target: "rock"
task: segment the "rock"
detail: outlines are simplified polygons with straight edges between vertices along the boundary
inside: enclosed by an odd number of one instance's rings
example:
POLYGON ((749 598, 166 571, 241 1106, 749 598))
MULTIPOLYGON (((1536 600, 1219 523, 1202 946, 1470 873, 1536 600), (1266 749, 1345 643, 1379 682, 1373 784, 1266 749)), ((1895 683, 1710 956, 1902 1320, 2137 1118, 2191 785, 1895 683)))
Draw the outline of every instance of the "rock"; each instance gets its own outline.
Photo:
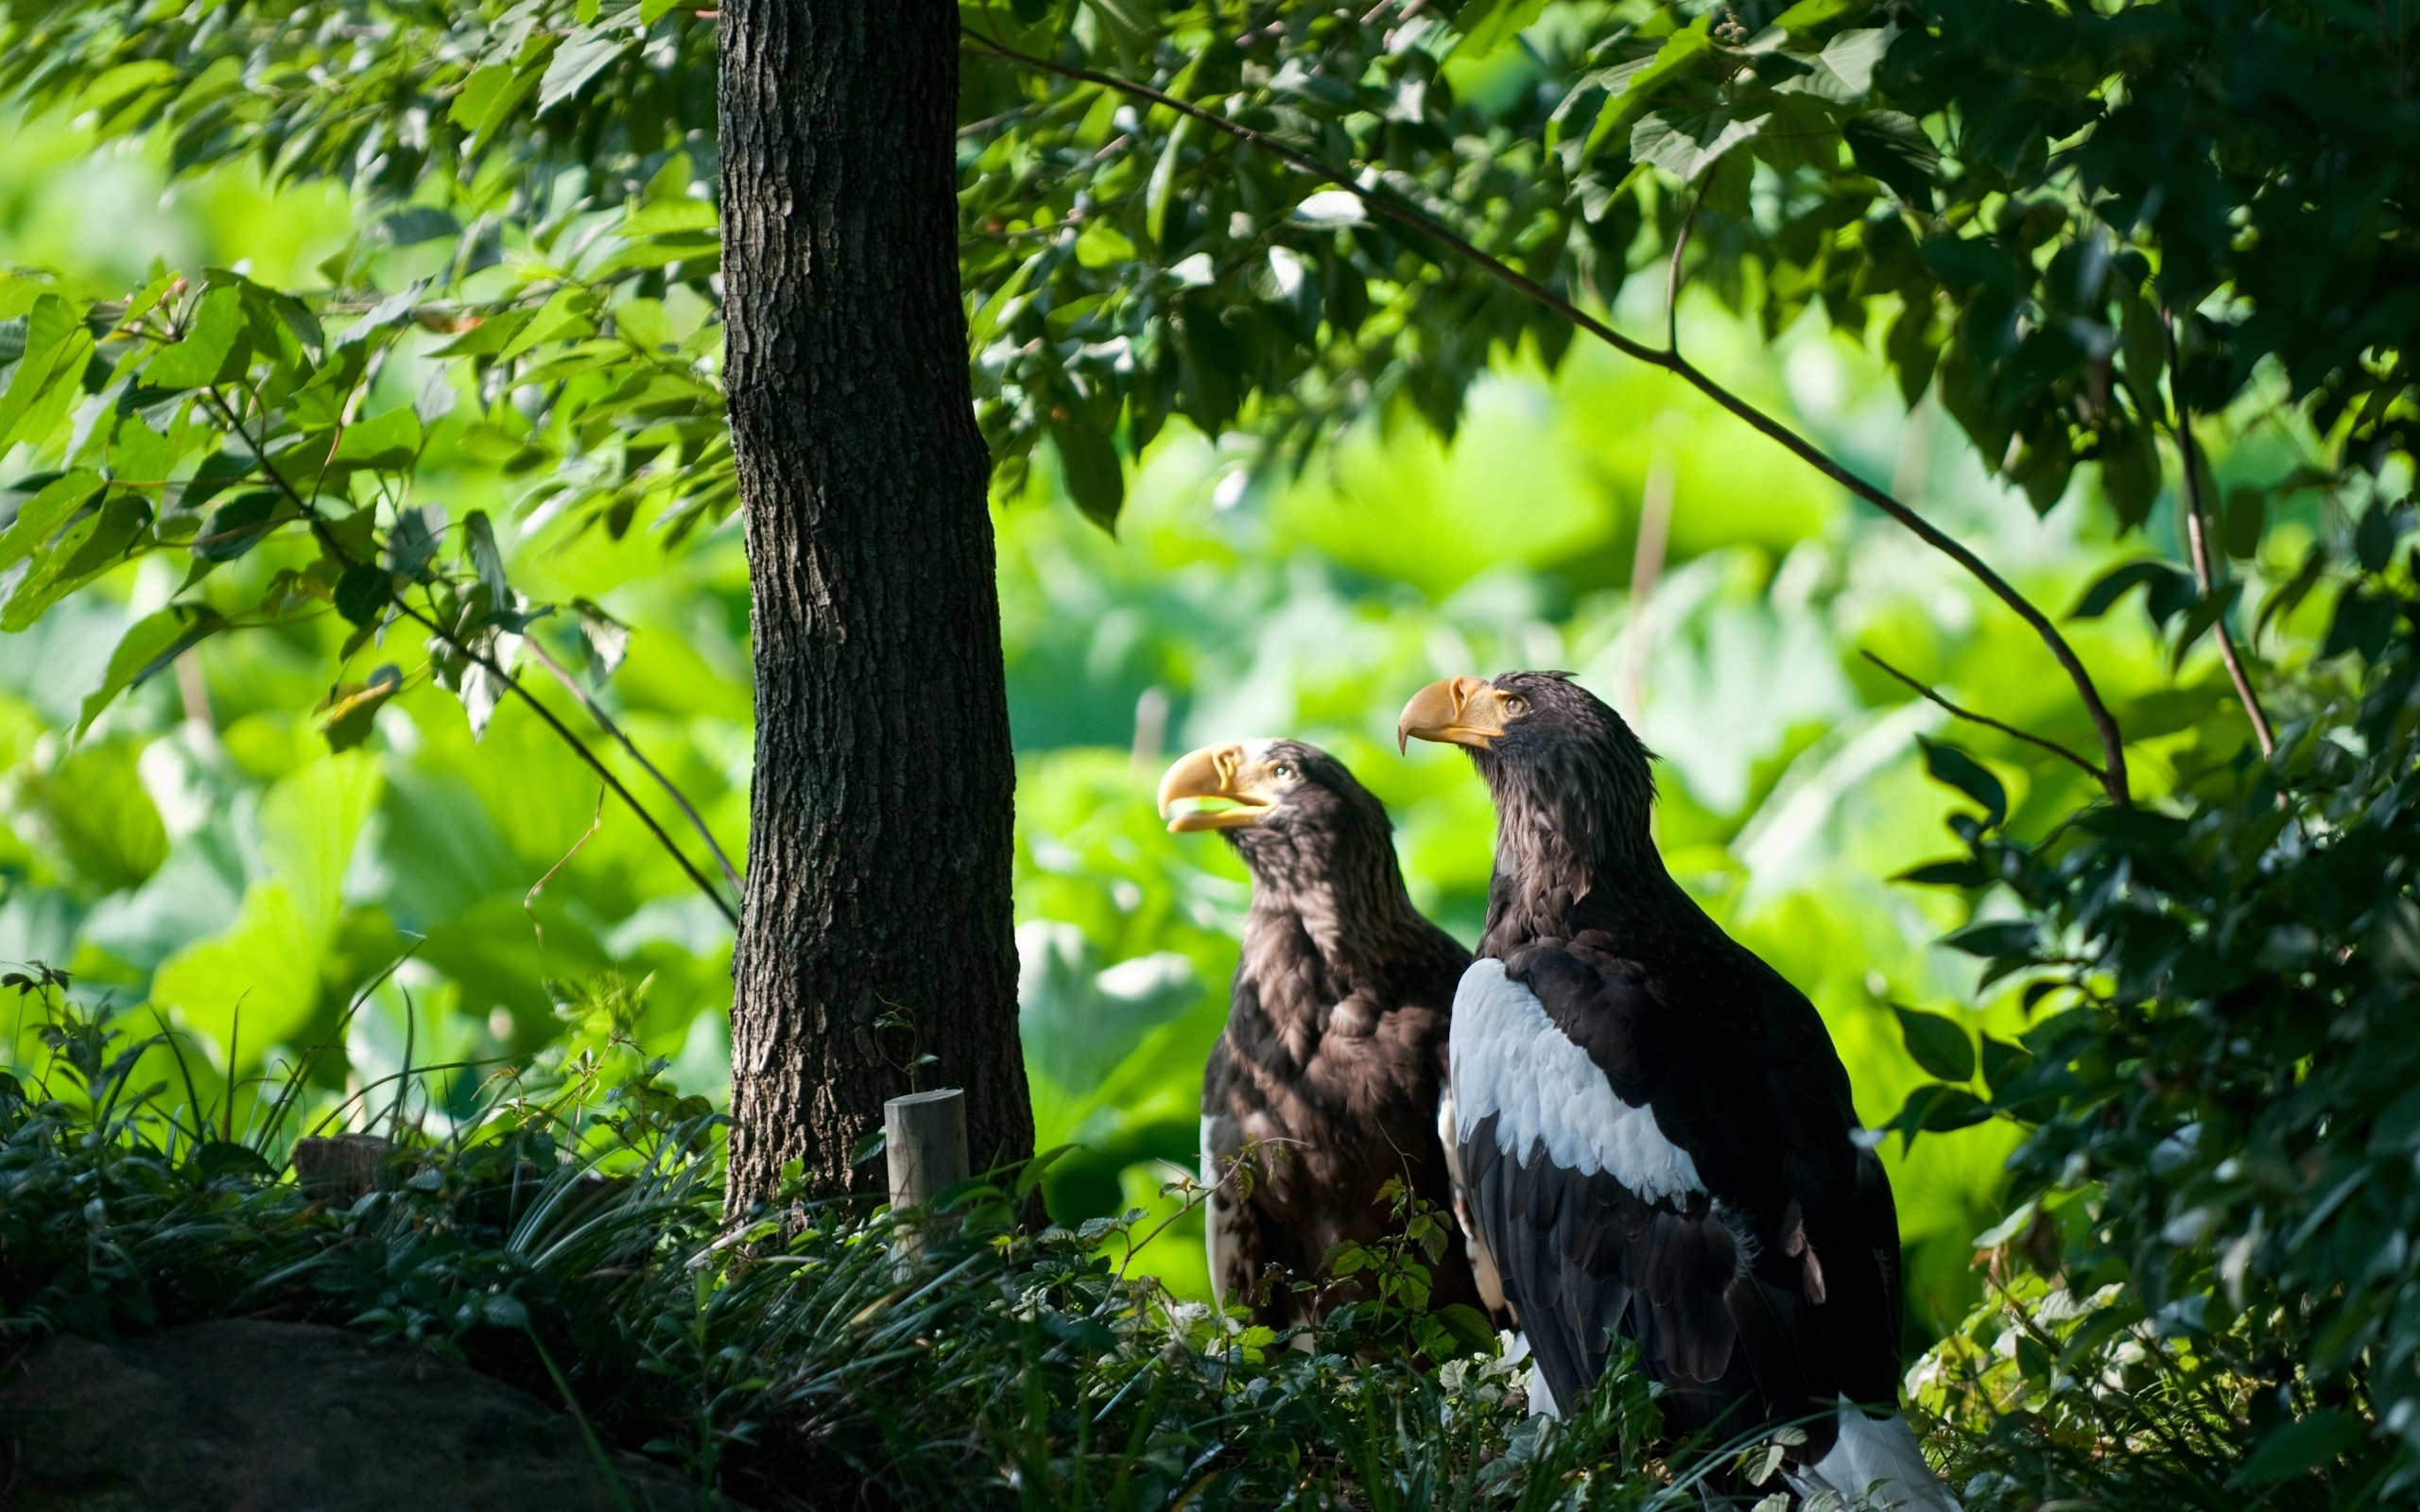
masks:
POLYGON ((76 1336, 52 1337, 27 1349, 0 1371, 0 1502, 10 1512, 684 1512, 733 1505, 719 1498, 702 1503, 699 1488, 671 1469, 627 1453, 613 1461, 622 1495, 607 1483, 575 1422, 553 1407, 503 1383, 332 1327, 226 1319, 105 1344, 76 1336))

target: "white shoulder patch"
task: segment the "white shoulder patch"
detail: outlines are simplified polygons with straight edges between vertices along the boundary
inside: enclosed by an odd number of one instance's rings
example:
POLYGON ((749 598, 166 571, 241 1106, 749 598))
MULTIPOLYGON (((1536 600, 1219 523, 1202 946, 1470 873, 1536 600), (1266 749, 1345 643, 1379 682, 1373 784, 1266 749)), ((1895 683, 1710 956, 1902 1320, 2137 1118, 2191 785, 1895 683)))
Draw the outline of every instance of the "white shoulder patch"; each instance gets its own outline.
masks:
POLYGON ((1691 1156, 1664 1138, 1651 1109, 1622 1103, 1588 1055, 1555 1025, 1529 988, 1507 977, 1501 961, 1481 957, 1467 969, 1456 991, 1449 1040, 1458 1143, 1491 1113, 1498 1114, 1497 1138, 1521 1164, 1528 1165, 1541 1146, 1555 1165, 1587 1174, 1605 1172, 1648 1202, 1705 1191, 1691 1156))

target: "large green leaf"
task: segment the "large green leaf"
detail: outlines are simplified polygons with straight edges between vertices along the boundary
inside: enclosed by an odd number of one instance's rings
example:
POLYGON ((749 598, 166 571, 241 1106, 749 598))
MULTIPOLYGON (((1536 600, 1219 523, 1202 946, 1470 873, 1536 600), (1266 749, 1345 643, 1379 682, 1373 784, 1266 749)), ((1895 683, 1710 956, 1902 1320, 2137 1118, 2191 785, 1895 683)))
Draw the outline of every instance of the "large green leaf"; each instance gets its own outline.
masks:
POLYGON ((259 812, 266 874, 248 887, 236 921, 220 935, 194 943, 162 964, 154 977, 152 998, 214 1044, 223 1061, 233 1049, 237 1069, 258 1065, 268 1047, 285 1042, 310 1022, 320 1002, 322 962, 343 907, 343 882, 365 822, 376 803, 382 781, 375 762, 358 752, 323 757, 271 787, 259 812))

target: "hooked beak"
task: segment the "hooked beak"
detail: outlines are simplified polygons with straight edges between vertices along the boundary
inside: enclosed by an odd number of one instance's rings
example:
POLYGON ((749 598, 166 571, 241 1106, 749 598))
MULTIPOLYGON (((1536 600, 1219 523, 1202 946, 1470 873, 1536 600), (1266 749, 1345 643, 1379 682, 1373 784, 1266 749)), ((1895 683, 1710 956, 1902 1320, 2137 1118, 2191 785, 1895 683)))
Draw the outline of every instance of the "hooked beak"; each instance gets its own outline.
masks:
POLYGON ((1158 811, 1172 833, 1249 827, 1275 805, 1277 796, 1266 764, 1250 761, 1241 743, 1227 743, 1199 748, 1179 759, 1167 771, 1157 793, 1158 811), (1222 799, 1236 806, 1219 809, 1195 807, 1170 817, 1169 809, 1181 799, 1222 799))
POLYGON ((1481 679, 1466 676, 1438 680, 1423 689, 1406 705, 1397 726, 1399 750, 1408 748, 1409 738, 1454 744, 1484 751, 1505 731, 1507 696, 1481 679))

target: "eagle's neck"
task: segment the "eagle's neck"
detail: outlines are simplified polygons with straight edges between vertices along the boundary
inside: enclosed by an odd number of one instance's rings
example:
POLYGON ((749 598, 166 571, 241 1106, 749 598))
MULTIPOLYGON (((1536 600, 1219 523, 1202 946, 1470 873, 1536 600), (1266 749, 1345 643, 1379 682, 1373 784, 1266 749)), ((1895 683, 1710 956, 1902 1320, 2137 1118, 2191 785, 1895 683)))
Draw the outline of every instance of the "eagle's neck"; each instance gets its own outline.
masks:
POLYGON ((1642 910, 1652 915, 1678 890, 1652 841, 1651 822, 1651 784, 1643 770, 1635 774, 1576 764, 1570 771, 1538 771, 1482 761, 1497 810, 1496 840, 1486 930, 1479 954, 1495 957, 1534 939, 1569 937, 1584 927, 1600 927, 1642 910))
POLYGON ((1257 835, 1241 847, 1254 877, 1253 898, 1246 926, 1246 966, 1264 965, 1299 978, 1315 965, 1322 996, 1342 997, 1356 990, 1378 986, 1388 963, 1403 959, 1408 945, 1418 941, 1427 927, 1409 900, 1389 846, 1377 849, 1337 838, 1322 846, 1300 845, 1290 836, 1257 835))

